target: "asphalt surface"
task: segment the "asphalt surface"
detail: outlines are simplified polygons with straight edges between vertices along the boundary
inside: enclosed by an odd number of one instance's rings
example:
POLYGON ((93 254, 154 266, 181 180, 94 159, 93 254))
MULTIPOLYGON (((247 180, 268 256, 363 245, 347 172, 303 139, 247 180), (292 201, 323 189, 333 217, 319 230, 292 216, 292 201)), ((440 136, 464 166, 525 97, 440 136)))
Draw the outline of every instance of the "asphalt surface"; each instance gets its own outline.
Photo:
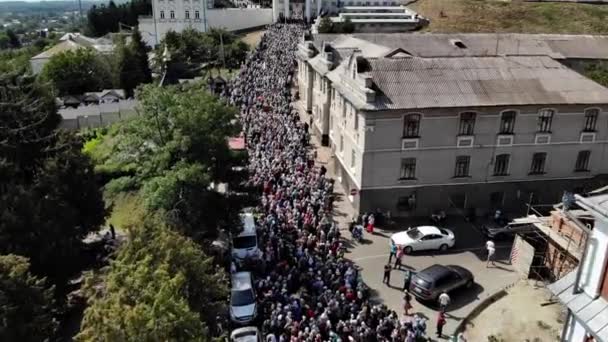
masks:
MULTIPOLYGON (((482 300, 518 280, 519 276, 513 269, 509 263, 512 241, 496 241, 495 264, 488 267, 486 263, 487 254, 485 244, 487 240, 476 226, 459 217, 449 217, 444 227, 452 230, 456 238, 455 246, 445 252, 433 251, 415 252, 411 255, 405 255, 402 260, 403 269, 408 268, 414 271, 419 271, 434 264, 449 265, 458 265, 467 269, 473 273, 476 282, 471 288, 457 290, 450 294, 451 303, 447 309, 447 322, 444 328, 444 335, 452 335, 458 325, 482 300)), ((390 287, 382 282, 384 265, 388 262, 389 252, 389 239, 391 235, 412 226, 433 225, 428 219, 402 220, 393 228, 389 230, 377 228, 372 236, 364 232, 364 241, 357 243, 351 237, 347 229, 354 211, 340 183, 336 181, 335 188, 334 219, 342 230, 347 250, 346 256, 355 262, 360 269, 363 279, 370 288, 373 301, 386 305, 402 315, 403 285, 403 270, 392 270, 390 287)), ((410 314, 417 314, 427 318, 427 335, 434 338, 438 308, 435 303, 422 303, 413 299, 410 314)), ((335 178, 334 165, 329 148, 321 146, 317 137, 313 135, 310 143, 317 149, 317 165, 326 167, 329 175, 335 178)), ((303 122, 309 122, 309 115, 305 114, 298 103, 303 122)))

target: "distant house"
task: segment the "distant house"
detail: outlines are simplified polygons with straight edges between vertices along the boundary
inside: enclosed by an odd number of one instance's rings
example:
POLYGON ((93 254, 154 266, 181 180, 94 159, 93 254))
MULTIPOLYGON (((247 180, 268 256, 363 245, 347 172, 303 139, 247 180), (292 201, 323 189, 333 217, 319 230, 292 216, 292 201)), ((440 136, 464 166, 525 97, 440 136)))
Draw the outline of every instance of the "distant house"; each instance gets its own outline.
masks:
POLYGON ((136 108, 138 103, 134 98, 127 99, 123 89, 104 89, 103 91, 97 92, 88 92, 81 95, 71 95, 55 99, 59 109, 59 113, 62 117, 61 128, 70 129, 77 129, 106 126, 126 118, 137 115, 136 108))
POLYGON ((81 48, 91 48, 101 54, 109 54, 113 52, 114 46, 111 37, 107 36, 96 38, 87 37, 79 33, 67 33, 59 39, 59 43, 47 50, 31 58, 30 63, 34 74, 40 73, 45 64, 50 60, 50 58, 57 54, 68 51, 74 51, 81 48))

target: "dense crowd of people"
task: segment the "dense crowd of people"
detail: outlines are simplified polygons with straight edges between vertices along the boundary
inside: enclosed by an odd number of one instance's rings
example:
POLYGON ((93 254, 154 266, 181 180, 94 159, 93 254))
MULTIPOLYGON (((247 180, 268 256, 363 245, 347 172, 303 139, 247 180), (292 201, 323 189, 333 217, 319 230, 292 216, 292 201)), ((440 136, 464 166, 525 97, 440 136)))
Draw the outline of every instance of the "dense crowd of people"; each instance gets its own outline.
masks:
MULTIPOLYGON (((325 168, 314 164, 315 152, 310 148, 308 126, 300 121, 297 110, 293 107, 291 87, 294 80, 295 58, 298 40, 305 28, 298 24, 274 24, 268 28, 259 45, 251 54, 235 79, 230 82, 224 93, 229 102, 240 109, 241 120, 249 156, 250 185, 259 189, 261 196, 258 224, 259 245, 263 253, 261 263, 264 267, 255 269, 261 327, 267 341, 417 341, 426 336, 426 322, 424 318, 391 311, 385 306, 370 304, 368 290, 360 278, 357 266, 343 257, 340 228, 332 220, 333 180, 327 176, 325 168)), ((246 266, 238 264, 234 269, 246 266)))

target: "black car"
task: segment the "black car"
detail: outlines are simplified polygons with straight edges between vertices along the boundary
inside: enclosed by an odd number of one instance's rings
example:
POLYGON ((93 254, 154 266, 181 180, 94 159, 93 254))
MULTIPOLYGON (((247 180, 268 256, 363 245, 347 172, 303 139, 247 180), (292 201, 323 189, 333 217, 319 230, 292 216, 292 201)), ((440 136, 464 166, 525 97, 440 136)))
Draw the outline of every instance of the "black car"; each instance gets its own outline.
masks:
POLYGON ((511 222, 504 225, 500 225, 492 223, 487 224, 483 225, 481 229, 483 234, 489 239, 498 240, 512 238, 518 233, 522 233, 534 231, 535 228, 529 223, 519 223, 511 222))
POLYGON ((436 300, 442 292, 449 292, 462 287, 471 287, 474 283, 474 277, 472 273, 465 268, 455 265, 447 265, 447 266, 435 264, 415 274, 412 279, 410 285, 410 293, 422 300, 436 300))

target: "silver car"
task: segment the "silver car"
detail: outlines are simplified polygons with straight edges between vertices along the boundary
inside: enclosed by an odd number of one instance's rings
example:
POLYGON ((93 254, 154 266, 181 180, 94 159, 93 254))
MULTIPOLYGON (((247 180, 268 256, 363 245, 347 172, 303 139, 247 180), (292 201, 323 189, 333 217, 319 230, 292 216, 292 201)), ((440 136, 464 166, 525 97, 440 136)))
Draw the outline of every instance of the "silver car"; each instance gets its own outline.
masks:
POLYGON ((257 308, 254 289, 253 286, 252 276, 250 272, 237 272, 232 275, 232 284, 230 302, 230 316, 232 321, 239 324, 248 324, 255 319, 257 312, 257 308))

